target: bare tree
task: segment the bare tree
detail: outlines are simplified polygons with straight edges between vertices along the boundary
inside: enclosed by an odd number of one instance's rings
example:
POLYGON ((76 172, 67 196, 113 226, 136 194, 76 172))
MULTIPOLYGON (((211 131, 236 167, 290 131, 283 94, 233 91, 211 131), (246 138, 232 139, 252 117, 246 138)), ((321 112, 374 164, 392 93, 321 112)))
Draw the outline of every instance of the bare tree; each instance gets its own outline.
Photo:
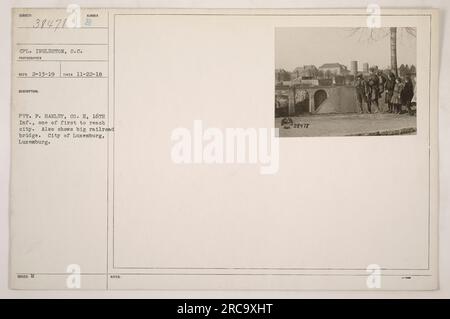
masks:
POLYGON ((398 29, 399 29, 409 36, 416 37, 416 29, 412 27, 403 27, 399 28, 395 27, 385 28, 351 28, 349 36, 354 36, 359 35, 358 41, 366 41, 370 42, 373 41, 377 41, 390 35, 390 54, 391 68, 397 77, 398 76, 397 53, 398 33, 398 29))
POLYGON ((397 57, 397 28, 395 27, 391 27, 390 30, 390 50, 391 68, 397 77, 398 76, 397 57))

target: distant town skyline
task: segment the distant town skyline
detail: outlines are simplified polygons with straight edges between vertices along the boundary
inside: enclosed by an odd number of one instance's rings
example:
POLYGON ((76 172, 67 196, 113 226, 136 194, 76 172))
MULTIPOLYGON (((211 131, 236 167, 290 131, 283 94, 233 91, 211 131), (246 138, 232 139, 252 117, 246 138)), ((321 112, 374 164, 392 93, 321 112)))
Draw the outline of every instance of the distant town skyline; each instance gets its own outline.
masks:
MULTIPOLYGON (((382 69, 390 66, 390 39, 388 33, 388 28, 383 28, 375 30, 377 38, 373 40, 369 40, 369 28, 362 28, 356 32, 348 28, 307 28, 301 27, 295 28, 289 27, 275 28, 275 68, 289 71, 293 71, 296 67, 300 67, 306 65, 314 65, 318 68, 324 64, 331 63, 339 63, 351 70, 351 61, 358 61, 358 71, 362 71, 364 63, 369 63, 370 66, 376 65, 382 69)), ((416 65, 416 38, 406 32, 405 28, 398 28, 398 39, 397 43, 398 65, 404 64, 412 65, 416 65)))

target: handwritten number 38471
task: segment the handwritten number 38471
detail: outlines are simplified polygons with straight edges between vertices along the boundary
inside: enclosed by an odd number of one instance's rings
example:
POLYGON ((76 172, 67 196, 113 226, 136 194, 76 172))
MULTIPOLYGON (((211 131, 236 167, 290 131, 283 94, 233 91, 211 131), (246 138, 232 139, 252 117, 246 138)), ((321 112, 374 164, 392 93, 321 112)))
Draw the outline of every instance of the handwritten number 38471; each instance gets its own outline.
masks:
POLYGON ((63 18, 53 19, 40 19, 38 17, 33 25, 33 28, 38 28, 42 29, 46 28, 50 29, 52 28, 55 30, 65 28, 67 23, 67 18, 61 19, 63 18))

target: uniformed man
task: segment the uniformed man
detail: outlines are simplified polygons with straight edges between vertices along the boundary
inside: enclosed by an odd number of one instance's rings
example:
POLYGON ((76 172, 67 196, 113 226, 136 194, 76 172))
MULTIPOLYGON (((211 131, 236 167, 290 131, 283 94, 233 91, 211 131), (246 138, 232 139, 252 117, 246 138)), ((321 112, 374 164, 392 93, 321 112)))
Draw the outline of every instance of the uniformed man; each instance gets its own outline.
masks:
POLYGON ((395 80, 396 78, 393 72, 390 72, 386 81, 385 86, 385 92, 386 90, 385 97, 385 102, 388 106, 388 113, 393 113, 395 112, 393 104, 391 100, 392 100, 393 95, 396 81, 395 80))
MULTIPOLYGON (((386 88, 386 84, 388 79, 386 75, 380 70, 379 71, 378 69, 377 74, 379 81, 379 97, 382 98, 384 91, 385 93, 386 88)), ((381 104, 381 106, 379 108, 380 112, 388 111, 386 109, 385 111, 381 104)))
POLYGON ((379 111, 379 101, 380 94, 379 85, 380 83, 378 75, 375 72, 375 68, 371 68, 369 77, 367 81, 366 89, 366 93, 367 103, 369 113, 373 112, 372 111, 372 106, 376 106, 376 110, 374 113, 380 112, 379 111))
POLYGON ((401 99, 402 105, 406 105, 408 112, 408 114, 411 115, 413 114, 411 106, 411 102, 414 95, 414 86, 412 82, 411 78, 408 74, 405 78, 404 86, 402 91, 401 94, 401 99))
POLYGON ((359 73, 356 78, 355 81, 354 85, 356 92, 356 96, 359 108, 358 112, 360 113, 364 113, 363 105, 363 101, 365 101, 366 100, 365 95, 366 97, 365 93, 366 85, 364 80, 362 74, 359 73))

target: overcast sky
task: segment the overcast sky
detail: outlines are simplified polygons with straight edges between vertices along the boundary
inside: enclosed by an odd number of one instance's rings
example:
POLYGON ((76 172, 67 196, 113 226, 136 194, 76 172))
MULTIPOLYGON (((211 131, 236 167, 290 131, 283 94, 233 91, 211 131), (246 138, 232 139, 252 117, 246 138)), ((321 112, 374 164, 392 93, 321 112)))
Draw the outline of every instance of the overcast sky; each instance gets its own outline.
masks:
MULTIPOLYGON (((344 28, 276 28, 275 33, 275 67, 292 71, 295 67, 312 64, 318 67, 325 63, 340 63, 346 65, 350 70, 350 61, 357 60, 359 70, 362 70, 362 63, 367 62, 371 65, 378 65, 381 69, 390 66, 390 44, 389 29, 383 28, 376 30, 374 34, 378 38, 374 41, 369 41, 369 29, 363 28, 352 35, 354 29, 344 28)), ((398 65, 405 64, 411 65, 412 64, 417 65, 416 60, 416 38, 407 33, 404 28, 398 28, 397 50, 398 60, 398 65)))

